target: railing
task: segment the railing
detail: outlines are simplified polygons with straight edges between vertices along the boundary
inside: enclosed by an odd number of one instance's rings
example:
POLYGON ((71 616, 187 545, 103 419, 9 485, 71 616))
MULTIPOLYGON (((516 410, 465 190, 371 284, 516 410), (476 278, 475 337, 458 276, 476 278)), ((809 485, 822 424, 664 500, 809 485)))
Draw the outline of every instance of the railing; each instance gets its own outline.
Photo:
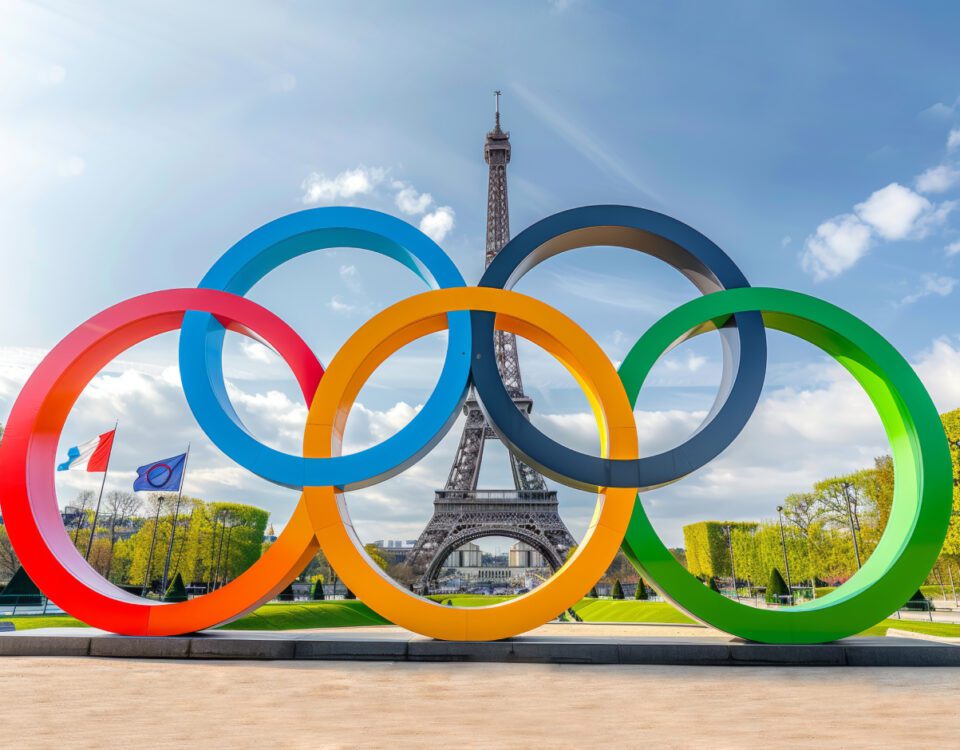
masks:
POLYGON ((63 610, 43 596, 35 594, 23 595, 0 595, 0 616, 31 615, 62 614, 63 610))
POLYGON ((436 500, 444 502, 467 503, 502 502, 518 502, 551 504, 557 502, 557 496, 555 491, 545 490, 475 490, 471 491, 459 490, 440 490, 435 492, 436 500))

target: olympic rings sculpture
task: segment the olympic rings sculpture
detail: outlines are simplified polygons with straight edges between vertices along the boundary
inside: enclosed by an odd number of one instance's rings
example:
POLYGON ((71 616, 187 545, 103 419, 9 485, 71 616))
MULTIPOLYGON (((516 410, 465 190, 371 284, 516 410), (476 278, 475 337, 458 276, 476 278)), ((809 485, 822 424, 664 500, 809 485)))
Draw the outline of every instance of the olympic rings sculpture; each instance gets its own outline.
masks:
POLYGON ((548 621, 575 603, 602 575, 620 548, 658 591, 696 619, 748 640, 781 643, 820 643, 861 632, 901 606, 928 576, 945 538, 952 504, 952 472, 948 444, 934 404, 916 374, 898 352, 867 324, 823 300, 781 289, 751 287, 731 258, 702 234, 668 216, 631 206, 590 206, 562 212, 536 223, 512 239, 490 264, 477 287, 468 287, 453 262, 432 240, 402 220, 358 207, 305 210, 270 222, 243 238, 217 261, 196 289, 171 289, 126 300, 92 317, 55 346, 32 374, 14 404, 0 448, 0 505, 11 541, 30 577, 60 607, 90 625, 128 635, 169 635, 193 632, 228 622, 260 606, 292 582, 320 547, 349 589, 386 619, 426 636, 444 639, 493 640, 517 635, 548 621), (832 594, 794 607, 770 611, 737 604, 702 584, 676 561, 655 532, 636 493, 677 481, 719 455, 740 433, 760 399, 765 374, 767 326, 800 337, 830 354, 859 381, 878 411, 892 448, 896 474, 891 516, 879 544, 862 569, 832 594), (76 550, 60 519, 52 471, 60 434, 76 398, 98 371, 124 350, 152 336, 179 328, 182 383, 189 406, 202 429, 227 456, 266 480, 303 491, 288 523, 275 543, 248 570, 222 588, 186 602, 164 604, 128 594, 103 579, 76 550), (442 606, 402 588, 371 562, 354 530, 342 493, 385 481, 419 460, 443 437, 456 419, 471 384, 494 431, 520 457, 558 482, 599 492, 594 517, 577 551, 550 579, 527 594, 497 605, 472 608, 442 606), (679 270, 704 294, 662 317, 638 340, 618 370, 579 325, 546 304, 509 290, 532 267, 559 252, 594 245, 620 246, 651 254, 679 270), (242 296, 264 275, 295 256, 333 246, 376 251, 403 264, 432 288, 377 313, 348 339, 326 370, 302 339, 278 317, 242 296), (658 359, 679 343, 710 329, 720 333, 724 351, 723 377, 716 401, 704 423, 685 443, 659 455, 639 457, 633 406, 647 374, 658 359), (601 436, 601 456, 580 454, 545 437, 513 404, 497 371, 493 329, 508 330, 546 349, 571 372, 589 399, 601 436), (249 433, 229 402, 222 372, 222 340, 227 329, 263 339, 289 364, 309 409, 301 456, 288 455, 262 444, 249 433), (355 397, 371 373, 395 350, 423 335, 448 329, 447 351, 438 384, 418 414, 394 436, 362 452, 341 456, 342 435, 355 397))

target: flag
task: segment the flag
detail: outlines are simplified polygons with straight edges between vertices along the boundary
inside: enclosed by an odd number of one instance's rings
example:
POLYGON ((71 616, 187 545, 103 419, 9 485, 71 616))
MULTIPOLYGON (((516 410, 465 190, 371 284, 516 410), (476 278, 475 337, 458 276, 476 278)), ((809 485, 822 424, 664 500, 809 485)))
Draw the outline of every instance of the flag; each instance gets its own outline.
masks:
POLYGON ((57 471, 77 470, 91 472, 106 472, 116 430, 112 430, 77 446, 70 447, 67 454, 67 460, 57 466, 57 471))
POLYGON ((158 491, 179 491, 181 485, 185 462, 186 453, 164 459, 138 467, 137 470, 138 476, 133 485, 133 490, 158 491))

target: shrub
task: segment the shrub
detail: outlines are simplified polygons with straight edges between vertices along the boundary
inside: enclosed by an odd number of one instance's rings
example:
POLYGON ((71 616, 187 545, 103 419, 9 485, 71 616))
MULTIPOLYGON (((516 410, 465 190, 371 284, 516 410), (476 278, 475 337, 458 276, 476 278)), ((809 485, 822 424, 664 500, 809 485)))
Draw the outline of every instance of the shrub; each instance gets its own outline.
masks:
POLYGON ((644 582, 642 578, 638 580, 635 595, 635 600, 648 600, 648 593, 644 582))
POLYGON ((294 601, 295 597, 293 589, 291 583, 278 594, 277 599, 280 601, 294 601))
POLYGON ((916 593, 903 605, 903 609, 913 610, 928 611, 934 609, 933 603, 924 596, 921 590, 918 589, 916 593))
POLYGON ((322 579, 317 579, 313 584, 311 595, 312 600, 324 600, 325 598, 322 579))
POLYGON ((347 600, 354 600, 356 599, 356 595, 348 588, 347 587, 344 598, 347 600))
POLYGON ((715 577, 711 575, 706 578, 704 582, 710 589, 718 593, 720 592, 719 586, 717 582, 715 577))
POLYGON ((167 589, 163 597, 163 602, 186 602, 188 598, 185 586, 180 572, 177 573, 167 589))
POLYGON ((588 594, 589 599, 590 598, 595 598, 593 599, 599 598, 598 593, 596 589, 596 586, 592 586, 588 594))
POLYGON ((784 603, 784 597, 790 596, 790 592, 785 581, 778 569, 775 566, 771 571, 770 577, 766 592, 766 601, 769 603, 776 603, 780 604, 784 603))
POLYGON ((620 600, 624 599, 624 595, 621 583, 619 579, 615 579, 611 594, 612 598, 616 600, 620 600))

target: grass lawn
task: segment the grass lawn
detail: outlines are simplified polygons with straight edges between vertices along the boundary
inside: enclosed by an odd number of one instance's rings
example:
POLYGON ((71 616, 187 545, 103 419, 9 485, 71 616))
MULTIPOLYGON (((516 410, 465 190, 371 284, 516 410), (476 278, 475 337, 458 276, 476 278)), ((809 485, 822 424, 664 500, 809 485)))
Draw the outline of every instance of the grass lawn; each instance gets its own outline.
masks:
POLYGON ((908 631, 943 637, 960 638, 960 625, 932 622, 901 620, 894 618, 888 618, 864 632, 860 635, 885 635, 888 628, 893 628, 908 631))
POLYGON ((24 616, 8 616, 0 617, 0 622, 14 622, 17 630, 27 630, 39 628, 62 627, 88 627, 83 623, 69 615, 28 615, 24 616))
POLYGON ((390 624, 359 600, 335 600, 331 601, 271 603, 263 606, 246 616, 221 627, 232 630, 281 630, 349 627, 390 624))
POLYGON ((452 605, 459 607, 474 607, 494 605, 516 597, 505 595, 500 596, 469 594, 455 594, 453 595, 432 595, 430 598, 439 603, 443 604, 448 600, 452 600, 452 605))
MULTIPOLYGON (((337 600, 333 601, 272 603, 263 606, 252 613, 221 627, 233 630, 281 630, 348 627, 389 624, 359 600, 337 600)), ((0 617, 0 622, 14 622, 17 630, 24 630, 49 627, 86 627, 83 623, 67 615, 0 617)))
MULTIPOLYGON (((360 601, 352 600, 281 603, 267 604, 250 614, 223 627, 234 630, 283 630, 349 627, 390 624, 360 601)), ((630 600, 583 599, 573 607, 586 622, 659 623, 690 623, 694 621, 667 603, 630 600)), ((888 627, 945 637, 960 637, 960 625, 888 618, 860 634, 874 637, 885 635, 888 627)), ((32 615, 0 618, 0 622, 15 622, 17 630, 51 627, 86 627, 81 622, 67 615, 32 615)), ((455 606, 484 606, 508 600, 508 596, 452 595, 435 598, 441 601, 452 599, 455 606)))
POLYGON ((574 611, 586 622, 634 622, 657 623, 693 623, 694 621, 668 603, 631 600, 584 599, 574 606, 574 611))

